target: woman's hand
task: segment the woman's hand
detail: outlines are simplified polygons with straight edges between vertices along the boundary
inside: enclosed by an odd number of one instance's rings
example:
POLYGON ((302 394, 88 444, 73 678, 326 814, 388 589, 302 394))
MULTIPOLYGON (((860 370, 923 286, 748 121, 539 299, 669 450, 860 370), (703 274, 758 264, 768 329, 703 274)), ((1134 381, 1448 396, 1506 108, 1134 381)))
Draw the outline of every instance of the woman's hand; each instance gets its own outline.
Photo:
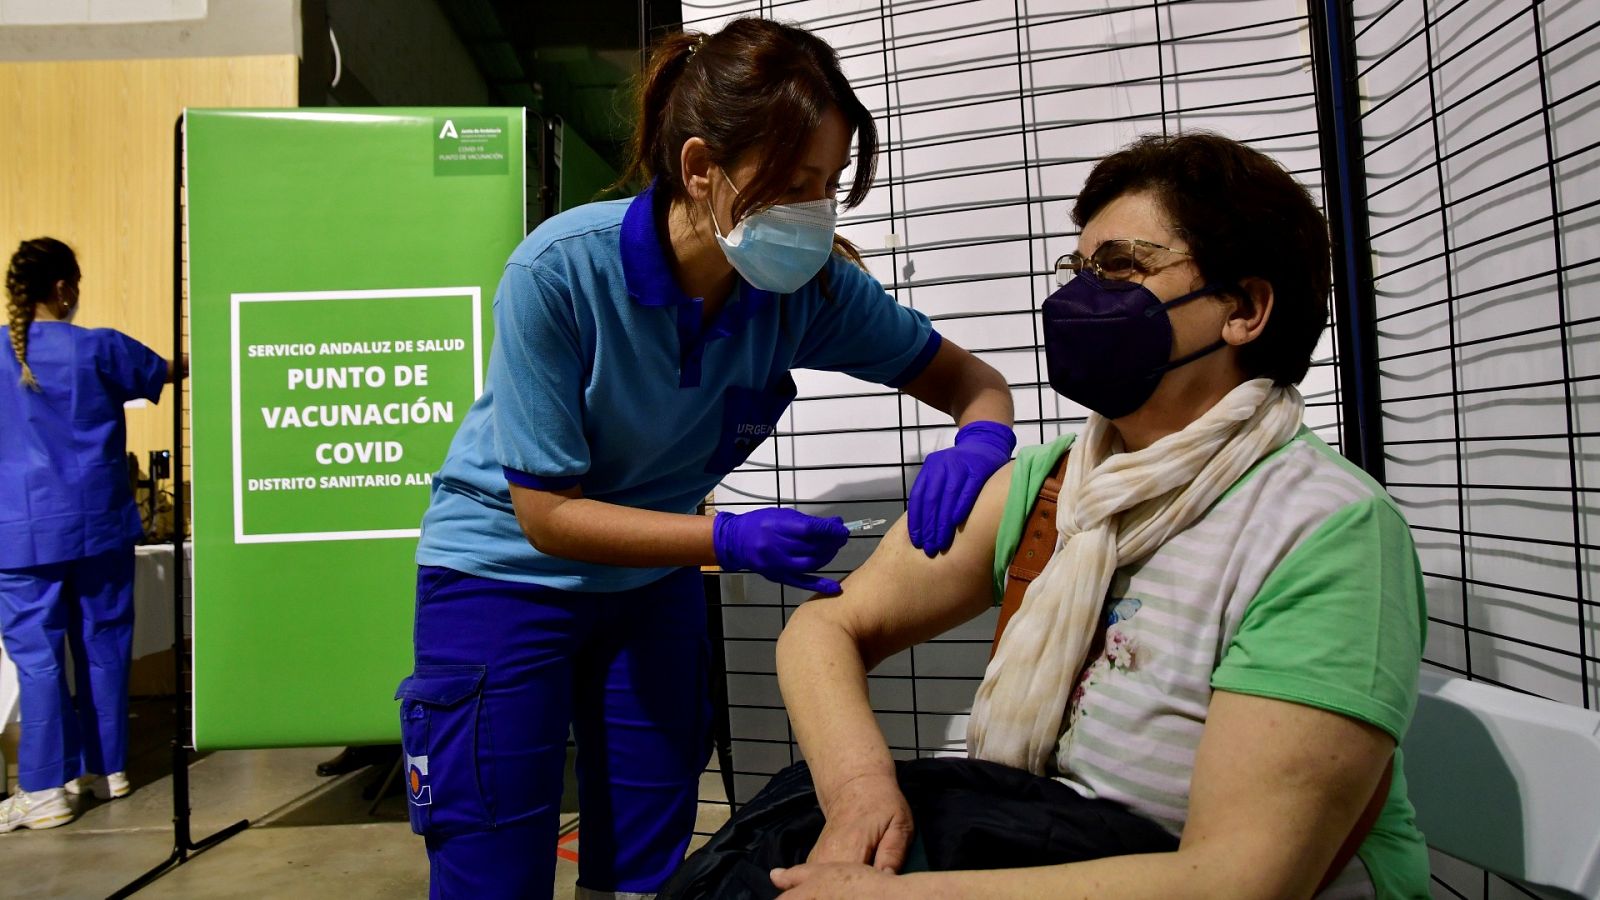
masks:
POLYGON ((773 884, 784 892, 782 896, 791 900, 807 900, 811 898, 871 898, 875 900, 927 900, 917 897, 907 879, 866 865, 851 863, 808 863, 797 867, 773 869, 770 875, 773 884))
POLYGON ((825 806, 825 826, 807 859, 808 864, 839 863, 864 864, 896 873, 902 866, 914 832, 912 813, 892 774, 873 774, 860 776, 844 784, 825 806))

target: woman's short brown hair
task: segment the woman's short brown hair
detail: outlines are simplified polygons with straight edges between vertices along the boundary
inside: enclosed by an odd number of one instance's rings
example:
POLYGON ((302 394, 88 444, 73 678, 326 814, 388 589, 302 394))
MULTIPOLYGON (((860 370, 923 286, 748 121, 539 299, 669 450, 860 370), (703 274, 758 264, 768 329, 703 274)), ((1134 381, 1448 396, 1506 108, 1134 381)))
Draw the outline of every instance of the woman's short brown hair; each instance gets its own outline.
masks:
POLYGON ((1308 193, 1277 161, 1239 142, 1212 133, 1192 132, 1172 136, 1150 135, 1101 160, 1091 172, 1071 214, 1080 228, 1121 194, 1152 191, 1168 214, 1172 228, 1187 244, 1207 283, 1232 285, 1251 275, 1265 280, 1273 287, 1274 307, 1262 335, 1240 348, 1240 359, 1251 377, 1269 377, 1279 384, 1297 384, 1304 378, 1327 320, 1332 271, 1327 221, 1308 193))

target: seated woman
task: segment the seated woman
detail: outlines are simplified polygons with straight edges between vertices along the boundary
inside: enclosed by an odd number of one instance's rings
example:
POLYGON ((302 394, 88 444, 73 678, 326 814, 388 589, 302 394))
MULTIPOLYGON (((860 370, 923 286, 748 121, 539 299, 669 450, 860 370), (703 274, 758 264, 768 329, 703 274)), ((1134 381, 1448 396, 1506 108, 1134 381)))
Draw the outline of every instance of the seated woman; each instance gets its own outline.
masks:
POLYGON ((1407 525, 1386 491, 1302 426, 1301 381, 1326 321, 1330 263, 1325 221, 1303 188, 1274 161, 1236 142, 1206 133, 1143 139, 1096 165, 1072 213, 1082 230, 1078 251, 1057 263, 1063 286, 1042 305, 1042 331, 1052 388, 1094 411, 1080 434, 1028 449, 991 479, 951 551, 932 559, 914 549, 902 520, 834 598, 809 601, 795 613, 777 645, 780 685, 826 822, 806 864, 773 871, 772 882, 796 897, 1185 897, 1428 896, 1428 858, 1406 794, 1397 748, 1414 708, 1425 617, 1420 571, 1407 525), (968 728, 968 754, 1061 782, 1083 797, 1116 802, 1171 834, 1167 850, 1031 868, 898 875, 917 828, 868 699, 866 672, 891 655, 977 616, 997 602, 1023 533, 1054 526, 1056 548, 1005 628, 974 701, 968 728), (1054 521, 1028 520, 1042 483, 1063 471, 1054 521))

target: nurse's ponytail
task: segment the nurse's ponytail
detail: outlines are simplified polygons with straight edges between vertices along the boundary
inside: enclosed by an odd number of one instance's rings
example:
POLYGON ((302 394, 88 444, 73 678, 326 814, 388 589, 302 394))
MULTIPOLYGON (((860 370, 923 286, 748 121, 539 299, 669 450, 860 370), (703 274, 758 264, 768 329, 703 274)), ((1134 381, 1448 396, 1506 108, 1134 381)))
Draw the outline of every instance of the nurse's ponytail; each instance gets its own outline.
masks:
POLYGON ((681 31, 668 34, 657 41, 652 49, 646 69, 641 75, 637 87, 638 116, 629 149, 628 164, 618 183, 642 186, 665 172, 674 172, 676 168, 668 155, 678 152, 664 140, 662 134, 667 123, 667 106, 687 64, 707 36, 698 32, 681 31))
MULTIPOLYGON (((658 196, 670 201, 687 196, 680 167, 682 146, 692 136, 705 141, 712 162, 726 169, 752 149, 761 152, 763 163, 733 203, 734 222, 750 212, 780 202, 804 156, 810 140, 830 108, 838 109, 854 133, 857 146, 853 179, 840 205, 847 209, 862 203, 874 179, 878 150, 878 136, 873 117, 857 97, 842 70, 837 54, 827 43, 804 29, 761 18, 733 19, 714 35, 688 31, 668 34, 657 42, 637 86, 637 113, 628 164, 618 184, 640 187, 653 181, 658 196)), ((860 260, 854 249, 840 239, 835 249, 855 262, 860 260)))
POLYGON ((44 237, 22 242, 11 258, 6 277, 8 324, 11 347, 19 363, 22 385, 36 391, 40 389, 33 372, 26 359, 29 329, 34 320, 37 304, 51 298, 58 282, 78 280, 80 273, 75 255, 68 245, 52 238, 44 237))

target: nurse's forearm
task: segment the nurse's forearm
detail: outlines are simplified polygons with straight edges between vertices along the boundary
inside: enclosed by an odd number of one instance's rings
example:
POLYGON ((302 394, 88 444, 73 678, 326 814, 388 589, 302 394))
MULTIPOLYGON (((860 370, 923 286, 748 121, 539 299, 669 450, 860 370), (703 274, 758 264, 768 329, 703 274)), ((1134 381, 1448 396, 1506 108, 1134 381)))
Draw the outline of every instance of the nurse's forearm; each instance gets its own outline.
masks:
POLYGON ((1014 424, 1014 409, 1009 385, 999 372, 966 350, 949 341, 944 341, 934 358, 923 372, 904 387, 904 391, 927 405, 951 415, 959 426, 978 421, 994 421, 1008 426, 1014 424))
POLYGON ((712 539, 713 518, 706 516, 677 514, 637 509, 576 496, 579 489, 563 492, 542 491, 511 485, 511 494, 518 522, 531 544, 542 553, 567 559, 616 566, 644 567, 710 565, 716 562, 712 539))

